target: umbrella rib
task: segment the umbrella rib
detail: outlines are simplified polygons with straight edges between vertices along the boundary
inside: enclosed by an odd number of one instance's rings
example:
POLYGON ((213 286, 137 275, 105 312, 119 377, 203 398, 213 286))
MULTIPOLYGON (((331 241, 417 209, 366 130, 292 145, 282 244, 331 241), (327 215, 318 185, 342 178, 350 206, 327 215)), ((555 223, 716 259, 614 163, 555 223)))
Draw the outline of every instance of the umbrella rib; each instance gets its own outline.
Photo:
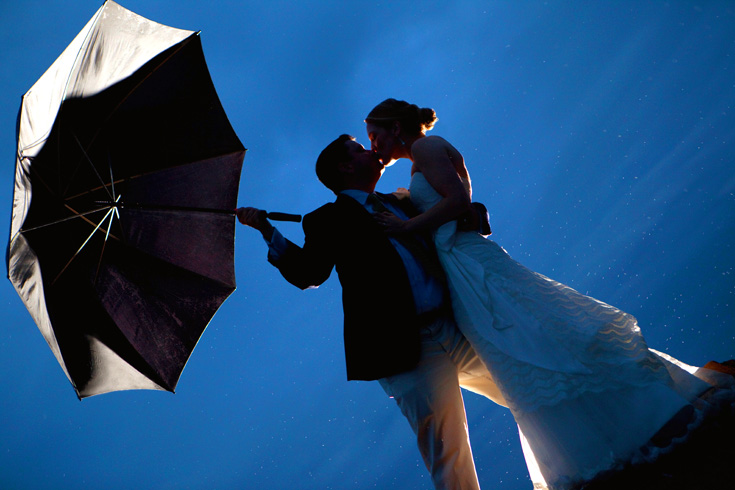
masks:
POLYGON ((46 181, 33 164, 35 160, 35 157, 23 157, 29 159, 31 164, 26 167, 32 172, 34 177, 38 180, 38 182, 42 184, 50 194, 55 195, 56 194, 50 185, 46 181))
MULTIPOLYGON (((105 125, 112 117, 112 116, 137 88, 141 85, 155 72, 192 40, 194 36, 198 36, 198 32, 191 35, 179 43, 177 45, 178 49, 171 53, 154 68, 150 70, 148 74, 133 87, 128 92, 125 96, 121 97, 118 103, 110 112, 107 118, 99 124, 96 132, 89 141, 89 147, 93 144, 105 125)), ((107 192, 107 186, 98 174, 97 176, 107 192)), ((82 146, 82 151, 86 154, 85 150, 82 146)), ((77 141, 81 148, 81 144, 78 139, 77 141)), ((115 197, 110 196, 112 200, 115 197)), ((97 172, 95 168, 95 174, 97 172)))
MULTIPOLYGON (((90 214, 89 212, 85 213, 78 213, 77 211, 67 204, 64 204, 66 208, 80 216, 86 222, 92 226, 96 226, 94 222, 90 220, 83 216, 83 214, 90 214)), ((119 213, 114 205, 121 199, 119 195, 113 204, 109 207, 104 207, 95 211, 106 210, 110 209, 114 210, 115 214, 119 220, 120 216, 119 213)), ((121 240, 112 233, 111 237, 116 240, 121 240)), ((103 221, 106 219, 107 215, 101 220, 103 221)))
POLYGON ((114 212, 114 208, 110 208, 100 222, 89 235, 84 242, 74 254, 54 279, 51 284, 53 285, 65 271, 72 262, 86 245, 92 237, 97 231, 110 214, 114 212))
MULTIPOLYGON (((119 102, 111 112, 107 119, 108 120, 130 96, 138 87, 144 83, 147 79, 170 59, 175 55, 195 37, 193 36, 198 36, 198 32, 192 34, 181 42, 177 44, 178 48, 171 53, 154 68, 149 71, 147 75, 134 86, 128 92, 124 97, 121 97, 119 102)), ((101 124, 97 134, 101 131, 101 124)))
MULTIPOLYGON (((129 182, 139 178, 154 174, 161 170, 153 170, 146 172, 142 172, 138 174, 125 177, 118 178, 112 183, 119 184, 123 182, 129 182)), ((94 192, 99 190, 104 186, 99 186, 71 196, 66 197, 67 201, 75 199, 94 192)), ((177 168, 184 167, 191 164, 191 162, 184 162, 177 165, 169 167, 169 169, 173 169, 177 168)), ((235 154, 240 152, 236 151, 228 152, 217 156, 226 156, 235 154)), ((107 186, 108 184, 103 185, 107 186)))
MULTIPOLYGON (((90 45, 89 40, 94 36, 94 32, 97 25, 97 20, 102 14, 103 9, 101 7, 96 13, 90 24, 92 27, 87 32, 84 39, 80 45, 80 49, 75 54, 73 63, 71 65, 72 67, 77 66, 78 61, 89 51, 90 45)), ((66 99, 72 80, 72 76, 75 71, 74 70, 70 70, 65 81, 59 109, 57 113, 58 115, 61 111, 61 107, 66 99)), ((65 193, 72 179, 70 179, 66 189, 64 191, 65 193)), ((61 172, 59 172, 59 178, 61 178, 61 172)), ((57 162, 61 163, 60 157, 57 162)), ((84 148, 81 149, 84 153, 84 148)), ((50 135, 51 130, 49 130, 50 135)), ((77 141, 79 143, 78 138, 77 141)))
MULTIPOLYGON (((43 224, 33 227, 19 230, 17 234, 33 231, 75 219, 80 218, 92 226, 97 226, 94 221, 90 220, 85 216, 102 211, 109 211, 110 209, 114 209, 116 217, 120 218, 119 212, 112 206, 105 207, 81 213, 77 211, 66 203, 64 206, 75 214, 58 220, 56 221, 43 224)), ((111 237, 116 240, 121 240, 112 233, 111 237)), ((107 214, 103 220, 106 219, 107 214)))
MULTIPOLYGON (((110 199, 114 200, 115 199, 113 194, 111 194, 107 187, 107 185, 97 170, 92 161, 89 157, 84 147, 79 140, 75 133, 71 133, 79 146, 85 158, 94 172, 97 178, 102 185, 102 187, 110 198, 110 199)), ((69 185, 71 185, 71 178, 70 180, 64 193, 68 190, 69 185)), ((112 169, 110 168, 111 179, 112 177, 112 169)))
POLYGON ((107 156, 109 172, 110 172, 110 182, 112 193, 112 198, 116 200, 115 195, 116 195, 115 190, 115 181, 113 176, 112 161, 111 156, 108 148, 107 156))
MULTIPOLYGON (((97 25, 97 20, 102 14, 102 9, 100 8, 91 20, 89 24, 91 27, 87 32, 84 39, 80 45, 80 49, 75 54, 73 63, 71 65, 72 67, 76 66, 79 59, 88 52, 90 46, 89 39, 93 37, 95 29, 97 25)), ((63 93, 62 97, 62 101, 65 100, 68 92, 74 70, 70 70, 65 81, 63 93)))
MULTIPOLYGON (((64 206, 75 214, 55 221, 28 228, 23 228, 18 231, 18 234, 33 231, 53 225, 62 223, 77 218, 81 218, 91 225, 95 226, 94 222, 86 218, 87 215, 103 211, 108 208, 96 209, 80 213, 66 203, 64 206)), ((45 180, 39 173, 33 165, 29 165, 28 167, 40 184, 41 183, 51 194, 55 193, 45 180)), ((67 201, 83 195, 89 193, 89 191, 66 199, 67 201)), ((94 189, 106 188, 106 184, 103 183, 101 187, 94 189)), ((24 157, 26 158, 33 159, 33 157, 24 157)), ((98 174, 98 179, 102 180, 98 174)), ((106 191, 108 195, 110 195, 109 191, 106 191)), ((118 239, 118 238, 113 235, 113 238, 118 239)))
MULTIPOLYGON (((95 192, 103 188, 108 186, 108 184, 104 184, 94 188, 89 189, 85 191, 71 196, 67 196, 65 199, 66 201, 70 201, 75 199, 95 192)), ((114 184, 124 182, 128 178, 120 178, 111 183, 114 190, 114 184)))
POLYGON ((233 215, 237 214, 235 209, 225 209, 213 208, 167 205, 163 205, 139 203, 123 203, 118 206, 124 208, 129 208, 152 211, 169 211, 173 212, 177 211, 194 212, 211 213, 216 214, 233 215))
POLYGON ((28 228, 23 229, 19 230, 19 233, 24 233, 44 228, 50 226, 62 223, 73 219, 82 218, 91 225, 95 226, 94 222, 86 218, 86 216, 95 213, 107 210, 109 208, 101 208, 89 211, 83 213, 79 213, 69 206, 65 204, 65 207, 75 213, 75 215, 66 217, 55 221, 28 228))
POLYGON ((113 208, 109 211, 115 211, 111 213, 108 212, 110 219, 105 235, 105 239, 104 240, 97 267, 95 274, 95 278, 94 282, 96 283, 104 254, 106 245, 107 243, 115 216, 119 218, 119 214, 117 208, 113 208))

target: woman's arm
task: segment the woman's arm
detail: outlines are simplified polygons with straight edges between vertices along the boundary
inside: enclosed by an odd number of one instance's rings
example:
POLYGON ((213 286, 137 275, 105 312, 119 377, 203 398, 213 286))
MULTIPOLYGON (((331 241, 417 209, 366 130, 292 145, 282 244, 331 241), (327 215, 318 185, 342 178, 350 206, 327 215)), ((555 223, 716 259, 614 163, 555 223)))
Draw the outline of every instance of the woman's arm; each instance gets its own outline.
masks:
MULTIPOLYGON (((420 232, 437 228, 447 222, 455 219, 464 213, 470 210, 470 198, 459 176, 457 167, 450 157, 450 152, 457 155, 456 159, 461 159, 461 155, 444 139, 436 136, 432 136, 421 139, 414 143, 411 149, 415 170, 422 172, 427 181, 443 198, 434 206, 425 212, 407 221, 401 221, 396 218, 383 221, 389 221, 386 227, 387 231, 395 233, 406 232, 420 232)), ((463 162, 458 162, 461 166, 460 171, 466 174, 463 162)))

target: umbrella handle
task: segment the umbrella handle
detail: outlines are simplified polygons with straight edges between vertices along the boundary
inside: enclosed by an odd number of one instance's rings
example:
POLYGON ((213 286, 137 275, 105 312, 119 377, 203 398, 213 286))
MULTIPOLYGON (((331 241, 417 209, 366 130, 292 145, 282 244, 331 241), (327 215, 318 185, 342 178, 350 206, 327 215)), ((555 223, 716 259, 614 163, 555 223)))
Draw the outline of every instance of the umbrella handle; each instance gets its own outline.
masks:
MULTIPOLYGON (((236 210, 222 209, 205 208, 181 206, 154 205, 135 203, 127 203, 107 201, 96 201, 97 206, 108 207, 131 208, 148 210, 173 211, 206 212, 220 214, 236 214, 236 210)), ((282 221, 301 222, 302 215, 276 212, 267 213, 267 218, 277 221, 282 221)))
POLYGON ((277 212, 267 212, 267 218, 272 220, 279 221, 284 221, 301 222, 301 215, 285 213, 277 212))

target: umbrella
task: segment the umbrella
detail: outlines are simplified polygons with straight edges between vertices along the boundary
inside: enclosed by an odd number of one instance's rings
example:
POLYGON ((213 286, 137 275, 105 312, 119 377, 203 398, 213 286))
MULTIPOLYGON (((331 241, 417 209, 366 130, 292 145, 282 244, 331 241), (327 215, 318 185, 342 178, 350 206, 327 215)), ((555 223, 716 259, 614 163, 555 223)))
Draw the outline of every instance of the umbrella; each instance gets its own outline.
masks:
POLYGON ((234 260, 234 218, 240 174, 245 150, 226 117, 210 77, 198 33, 157 24, 108 0, 40 79, 23 97, 18 118, 18 142, 13 209, 7 257, 8 275, 80 398, 125 389, 159 389, 173 392, 184 367, 207 324, 235 287, 234 260))

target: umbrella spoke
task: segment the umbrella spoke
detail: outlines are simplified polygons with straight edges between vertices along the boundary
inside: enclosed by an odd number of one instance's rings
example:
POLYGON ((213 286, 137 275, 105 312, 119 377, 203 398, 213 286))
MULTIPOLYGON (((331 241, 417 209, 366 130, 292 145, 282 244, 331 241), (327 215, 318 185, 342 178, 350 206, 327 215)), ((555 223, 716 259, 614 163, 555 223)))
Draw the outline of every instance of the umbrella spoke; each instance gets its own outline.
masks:
MULTIPOLYGON (((167 57, 159 61, 157 66, 150 68, 149 73, 128 90, 126 94, 122 95, 116 106, 110 112, 106 118, 99 123, 96 133, 92 137, 89 143, 90 147, 92 145, 108 122, 128 98, 148 79, 161 67, 163 66, 189 43, 194 39, 198 37, 198 33, 194 33, 176 45, 176 49, 167 55, 167 57)), ((114 200, 114 181, 112 177, 111 159, 110 161, 111 185, 113 188, 113 195, 111 195, 107 189, 107 185, 102 179, 93 163, 87 154, 85 149, 75 134, 71 133, 76 141, 101 184, 101 187, 104 188, 111 200, 114 200)), ((70 179, 66 191, 73 180, 74 179, 70 179)), ((74 175, 79 168, 78 166, 74 173, 74 175)))
POLYGON ((46 227, 55 225, 79 218, 81 218, 93 226, 95 226, 95 223, 87 218, 85 217, 91 214, 108 210, 110 208, 101 208, 89 211, 82 213, 77 212, 72 208, 67 205, 65 207, 75 213, 75 215, 70 216, 51 222, 46 223, 36 226, 29 228, 25 228, 21 229, 18 233, 26 233, 32 231, 38 230, 46 227))
MULTIPOLYGON (((104 211, 108 212, 112 209, 119 220, 120 216, 117 208, 113 205, 81 213, 70 206, 65 204, 65 208, 66 208, 76 214, 55 221, 46 223, 29 228, 24 228, 18 231, 18 234, 34 231, 55 225, 64 223, 78 218, 82 219, 93 227, 100 227, 95 222, 87 218, 88 215, 104 211)), ((118 241, 121 239, 112 233, 110 237, 118 241)), ((103 221, 107 218, 108 214, 106 214, 102 221, 103 221)), ((115 202, 119 201, 119 196, 118 198, 115 202)))
MULTIPOLYGON (((94 222, 82 215, 90 213, 79 213, 69 205, 65 204, 65 207, 71 211, 79 215, 86 222, 92 226, 98 226, 94 222)), ((112 207, 114 209, 117 216, 119 219, 119 214, 113 204, 113 205, 109 207, 104 207, 99 210, 108 210, 112 207)), ((116 240, 121 240, 113 234, 111 237, 116 240)), ((103 221, 106 219, 107 215, 101 220, 103 221)), ((119 196, 118 199, 119 201, 119 196)))
POLYGON ((65 197, 65 201, 71 201, 94 193, 104 188, 111 187, 113 188, 113 194, 114 192, 114 184, 118 184, 130 179, 131 178, 120 178, 109 184, 106 184, 95 187, 84 191, 77 194, 65 197))
POLYGON ((108 150, 107 156, 108 158, 108 166, 110 174, 110 184, 112 192, 112 199, 115 199, 115 181, 113 175, 112 163, 112 159, 110 154, 108 150))
POLYGON ((110 208, 100 222, 89 235, 84 242, 74 254, 62 269, 57 275, 52 282, 52 286, 65 271, 82 250, 87 244, 108 217, 109 216, 114 213, 114 208, 110 208))
MULTIPOLYGON (((92 161, 89 157, 84 147, 76 135, 77 134, 71 133, 77 143, 84 156, 86 160, 89 164, 100 183, 102 187, 105 191, 111 200, 114 200, 114 196, 110 192, 107 187, 107 185, 100 175, 97 169, 92 161)), ((64 195, 67 190, 73 179, 70 179, 66 189, 65 189, 64 195)), ((110 165, 111 181, 112 179, 112 169, 110 165)))
POLYGON ((108 212, 110 219, 105 234, 105 238, 103 243, 102 248, 96 269, 94 282, 96 283, 99 272, 104 254, 106 245, 108 240, 115 216, 119 218, 119 214, 116 207, 109 210, 113 212, 108 212))
POLYGON ((27 168, 29 168, 34 180, 42 184, 45 188, 50 194, 55 195, 55 193, 51 187, 46 181, 39 171, 33 164, 35 157, 24 157, 23 158, 28 160, 30 163, 27 168))

